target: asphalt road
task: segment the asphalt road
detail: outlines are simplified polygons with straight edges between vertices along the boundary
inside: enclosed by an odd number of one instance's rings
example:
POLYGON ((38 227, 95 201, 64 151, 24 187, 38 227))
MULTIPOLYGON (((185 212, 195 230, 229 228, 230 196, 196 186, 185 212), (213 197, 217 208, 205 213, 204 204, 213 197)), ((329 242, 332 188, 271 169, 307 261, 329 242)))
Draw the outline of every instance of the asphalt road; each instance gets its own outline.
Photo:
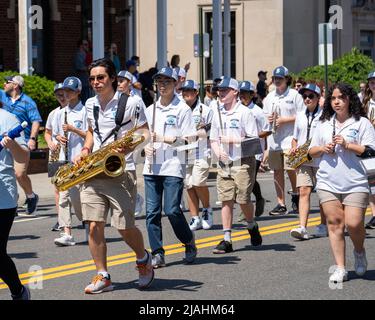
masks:
MULTIPOLYGON (((236 252, 221 256, 213 255, 212 250, 222 238, 220 222, 220 209, 215 204, 217 195, 214 181, 210 182, 211 202, 215 208, 215 225, 212 230, 195 232, 199 251, 196 261, 193 265, 183 265, 184 249, 174 236, 167 218, 163 218, 164 241, 167 252, 166 259, 167 267, 156 271, 156 279, 151 289, 144 291, 137 290, 137 273, 132 252, 121 240, 116 231, 109 227, 106 230, 110 273, 115 286, 115 291, 97 296, 86 296, 83 291, 94 275, 95 271, 85 238, 84 230, 74 228, 74 235, 78 243, 76 247, 57 248, 52 241, 59 235, 50 231, 56 220, 51 187, 45 185, 45 178, 37 177, 37 182, 44 191, 41 200, 38 214, 35 218, 29 219, 22 217, 18 218, 13 227, 8 248, 9 254, 14 260, 23 281, 32 280, 32 298, 39 300, 187 300, 196 300, 207 299, 211 300, 306 299, 334 299, 363 300, 375 298, 375 254, 373 249, 375 245, 375 232, 368 232, 366 243, 369 269, 364 279, 358 278, 353 271, 353 246, 347 237, 347 263, 350 281, 343 284, 342 288, 331 289, 328 284, 329 268, 335 263, 331 254, 328 238, 311 240, 302 242, 291 239, 289 231, 298 224, 297 214, 276 218, 268 216, 267 212, 275 206, 275 196, 271 174, 261 174, 259 178, 264 196, 268 200, 265 215, 258 219, 263 237, 263 246, 256 250, 250 246, 249 236, 241 223, 236 223, 239 212, 237 205, 235 212, 235 222, 233 234, 233 245, 236 252), (40 269, 42 273, 28 273, 40 269)), ((309 229, 313 234, 315 225, 319 224, 318 203, 314 193, 311 220, 309 229)), ((0 300, 10 300, 8 289, 0 282, 0 300)), ((137 220, 148 248, 148 242, 144 217, 137 220)))

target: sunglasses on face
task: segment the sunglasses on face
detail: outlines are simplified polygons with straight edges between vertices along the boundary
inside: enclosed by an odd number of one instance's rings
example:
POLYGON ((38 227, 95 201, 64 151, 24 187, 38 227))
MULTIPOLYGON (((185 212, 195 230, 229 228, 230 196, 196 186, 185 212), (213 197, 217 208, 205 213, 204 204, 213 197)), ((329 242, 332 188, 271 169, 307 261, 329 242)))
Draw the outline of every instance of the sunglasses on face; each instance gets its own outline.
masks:
POLYGON ((89 82, 92 83, 96 81, 101 82, 103 82, 106 78, 106 76, 104 75, 99 75, 97 76, 90 76, 89 78, 89 82))
POLYGON ((312 100, 316 97, 315 96, 314 94, 304 94, 303 97, 304 100, 308 99, 307 98, 311 100, 312 100))

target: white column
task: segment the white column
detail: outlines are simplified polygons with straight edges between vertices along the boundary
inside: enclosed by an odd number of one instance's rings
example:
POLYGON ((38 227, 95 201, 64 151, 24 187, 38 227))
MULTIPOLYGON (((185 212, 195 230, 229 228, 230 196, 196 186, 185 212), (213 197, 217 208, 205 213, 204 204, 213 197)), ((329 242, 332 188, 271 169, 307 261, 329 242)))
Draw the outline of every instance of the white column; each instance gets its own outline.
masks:
POLYGON ((159 70, 167 65, 167 59, 168 61, 167 54, 167 0, 157 0, 157 54, 158 68, 159 70))
POLYGON ((18 0, 19 28, 19 69, 20 73, 28 75, 32 74, 32 31, 28 24, 29 20, 29 9, 31 6, 31 0, 18 0))
POLYGON ((134 16, 135 12, 134 7, 134 0, 128 0, 128 5, 129 11, 127 31, 127 46, 126 59, 130 59, 135 53, 134 46, 134 16))
POLYGON ((92 0, 92 7, 93 13, 92 11, 93 21, 93 59, 96 60, 104 57, 105 53, 104 46, 105 41, 104 36, 104 0, 92 0))
POLYGON ((230 0, 224 0, 224 75, 228 77, 231 77, 231 15, 230 4, 230 0))
POLYGON ((213 0, 213 79, 221 77, 223 74, 223 63, 222 32, 222 9, 221 0, 213 0))

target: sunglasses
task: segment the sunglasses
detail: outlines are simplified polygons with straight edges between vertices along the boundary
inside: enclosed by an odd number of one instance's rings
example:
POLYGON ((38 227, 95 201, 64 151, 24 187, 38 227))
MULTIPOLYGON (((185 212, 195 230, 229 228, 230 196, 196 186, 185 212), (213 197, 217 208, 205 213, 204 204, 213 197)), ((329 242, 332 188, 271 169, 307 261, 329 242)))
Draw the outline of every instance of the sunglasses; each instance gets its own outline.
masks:
POLYGON ((156 81, 156 84, 159 86, 167 86, 173 83, 175 81, 168 80, 162 81, 164 80, 160 80, 156 81))
POLYGON ((305 101, 308 97, 311 101, 312 100, 317 96, 314 94, 305 94, 304 93, 303 98, 305 101))
POLYGON ((101 82, 102 82, 106 79, 106 75, 100 75, 96 76, 90 76, 89 78, 89 82, 92 83, 96 81, 101 82))

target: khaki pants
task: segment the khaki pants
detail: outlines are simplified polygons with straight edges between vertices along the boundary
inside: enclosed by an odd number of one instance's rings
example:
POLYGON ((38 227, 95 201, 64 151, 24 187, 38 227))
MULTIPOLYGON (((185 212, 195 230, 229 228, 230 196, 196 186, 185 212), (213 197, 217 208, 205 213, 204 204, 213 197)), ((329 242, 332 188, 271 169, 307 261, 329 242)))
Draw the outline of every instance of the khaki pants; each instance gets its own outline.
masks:
POLYGON ((82 222, 82 211, 79 187, 75 186, 67 191, 59 193, 59 227, 65 227, 72 228, 72 216, 71 209, 73 206, 76 217, 82 222))

